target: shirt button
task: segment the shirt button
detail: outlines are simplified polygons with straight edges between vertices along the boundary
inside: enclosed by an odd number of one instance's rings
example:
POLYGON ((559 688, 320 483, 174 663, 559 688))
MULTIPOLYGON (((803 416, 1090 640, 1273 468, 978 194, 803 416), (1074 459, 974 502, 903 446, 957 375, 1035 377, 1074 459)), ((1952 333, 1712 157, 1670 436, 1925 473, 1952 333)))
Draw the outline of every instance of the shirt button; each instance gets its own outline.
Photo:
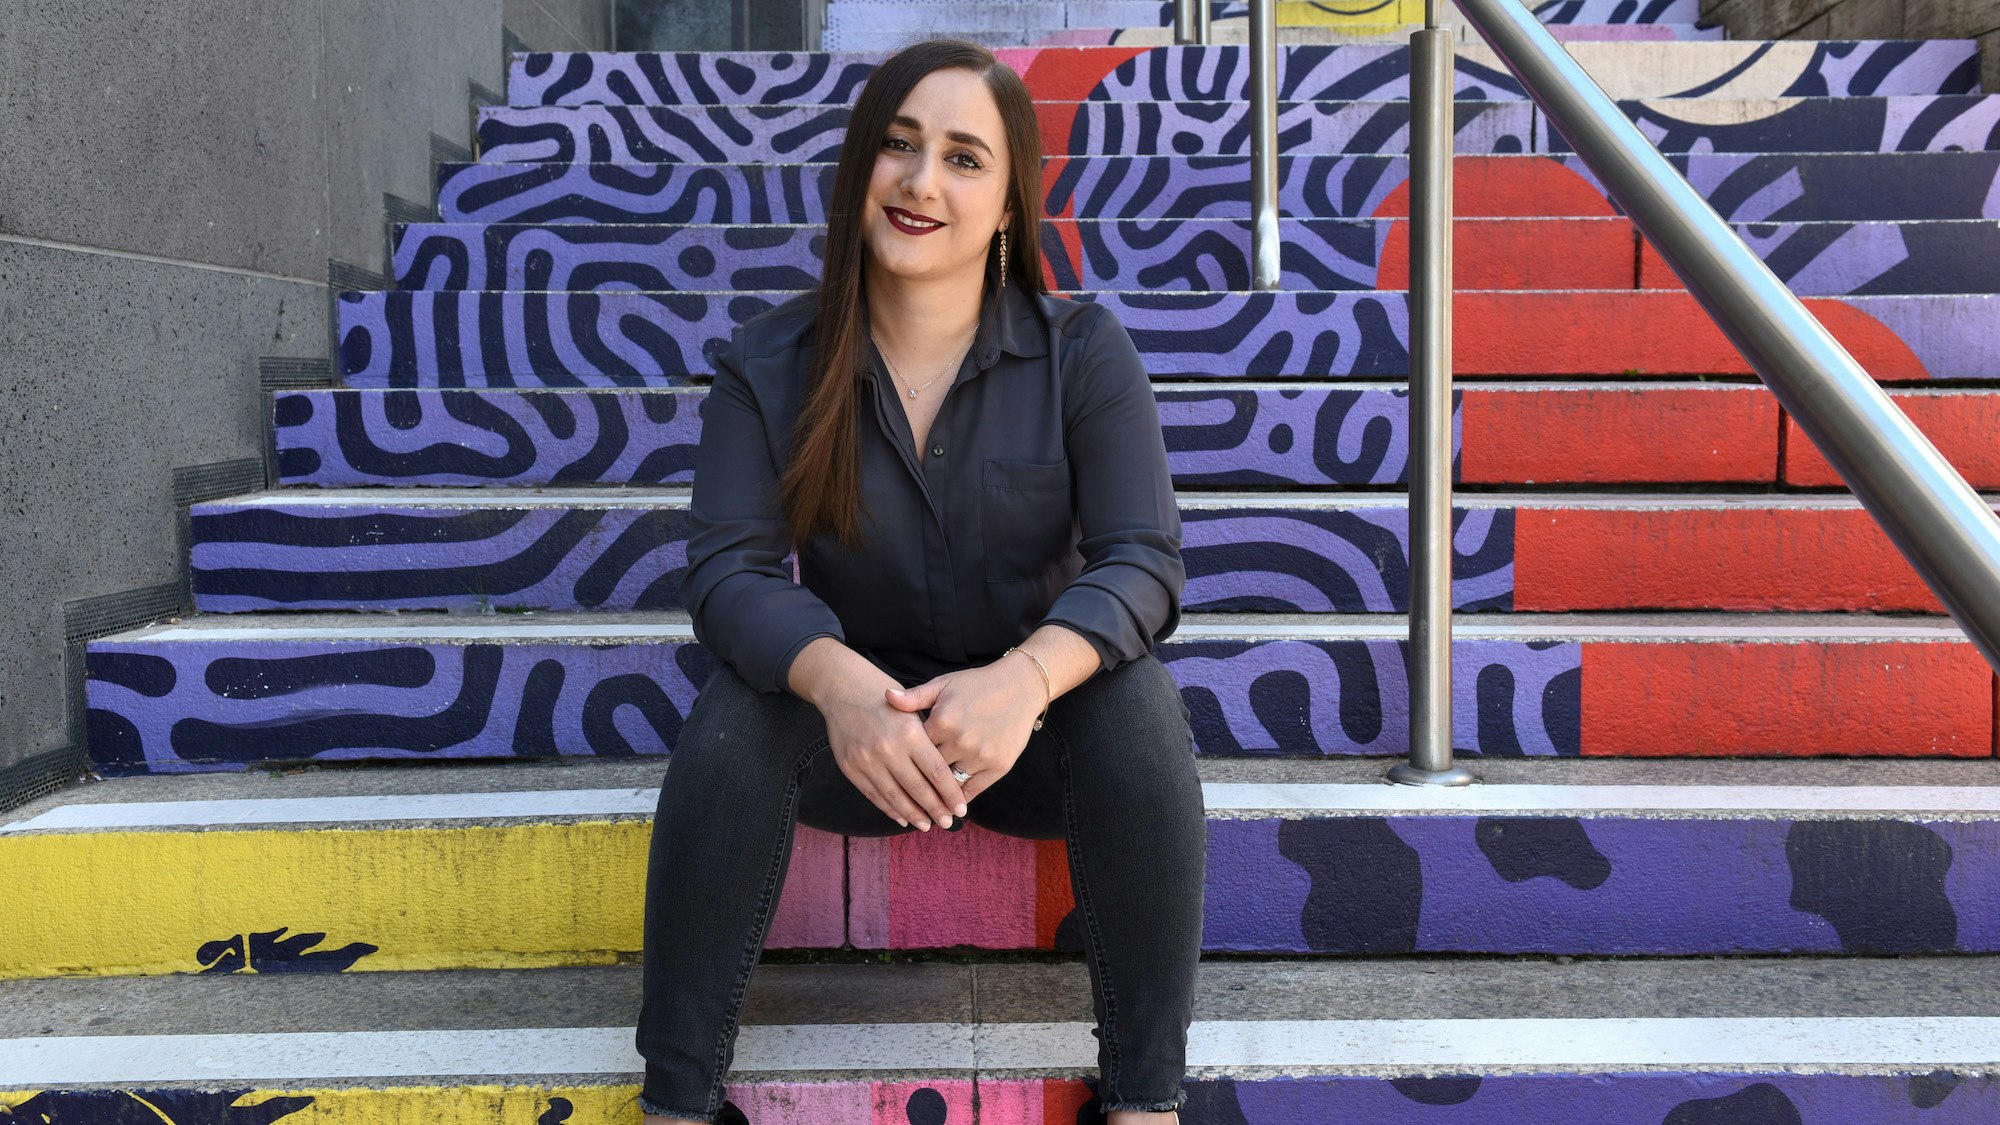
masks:
POLYGON ((933 456, 942 457, 945 453, 945 448, 941 445, 933 445, 929 453, 933 456))

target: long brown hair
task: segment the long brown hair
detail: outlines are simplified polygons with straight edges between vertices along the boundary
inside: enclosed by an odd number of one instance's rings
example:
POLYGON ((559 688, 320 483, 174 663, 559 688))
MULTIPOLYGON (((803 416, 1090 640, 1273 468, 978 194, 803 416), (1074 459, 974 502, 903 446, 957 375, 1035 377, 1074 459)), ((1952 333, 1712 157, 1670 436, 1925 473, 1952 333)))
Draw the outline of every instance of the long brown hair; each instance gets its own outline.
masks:
MULTIPOLYGON (((1030 94, 1020 76, 983 45, 959 38, 932 38, 904 47, 877 66, 856 99, 841 150, 828 205, 822 280, 812 291, 817 310, 807 395, 796 424, 790 457, 780 484, 780 496, 794 544, 830 532, 851 549, 862 545, 857 393, 865 361, 864 328, 865 299, 861 213, 879 151, 895 113, 915 86, 933 70, 961 68, 982 76, 1001 114, 1010 161, 1006 274, 1031 293, 1045 293, 1038 241, 1043 216, 1041 135, 1030 94)), ((1000 268, 997 239, 987 255, 985 295, 1000 268)))

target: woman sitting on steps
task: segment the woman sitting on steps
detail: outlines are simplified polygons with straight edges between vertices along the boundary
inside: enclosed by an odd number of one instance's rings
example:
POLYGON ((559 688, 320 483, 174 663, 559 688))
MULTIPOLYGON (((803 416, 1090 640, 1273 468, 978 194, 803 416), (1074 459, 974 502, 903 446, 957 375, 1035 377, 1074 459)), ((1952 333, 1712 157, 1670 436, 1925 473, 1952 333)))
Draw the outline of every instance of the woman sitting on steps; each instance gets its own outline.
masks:
POLYGON ((647 1064, 640 1105, 648 1125, 725 1121, 724 1089, 742 1004, 783 886, 796 822, 851 836, 883 836, 974 823, 1018 838, 1065 839, 1100 1043, 1096 1104, 1111 1125, 1177 1122, 1202 918, 1206 826, 1186 707, 1152 647, 1176 628, 1184 576, 1180 525, 1150 379, 1126 330, 1104 306, 1049 296, 1040 264, 1042 142, 1022 79, 981 45, 935 38, 897 52, 874 71, 856 101, 834 178, 819 287, 745 322, 720 354, 702 425, 684 591, 697 638, 719 660, 676 740, 653 827, 645 905, 642 1006, 635 1041, 647 1064), (797 578, 783 560, 797 543, 797 578))

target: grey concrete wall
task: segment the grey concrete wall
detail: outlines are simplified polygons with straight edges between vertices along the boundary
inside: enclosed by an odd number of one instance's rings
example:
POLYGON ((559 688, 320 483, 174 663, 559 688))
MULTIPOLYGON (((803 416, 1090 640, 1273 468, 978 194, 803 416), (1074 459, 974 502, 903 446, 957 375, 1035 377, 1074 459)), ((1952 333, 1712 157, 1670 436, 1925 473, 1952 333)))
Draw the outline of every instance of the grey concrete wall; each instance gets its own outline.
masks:
POLYGON ((142 5, 87 0, 0 0, 0 352, 0 653, 0 769, 71 744, 63 677, 63 603, 175 582, 183 568, 171 483, 177 469, 262 458, 269 394, 258 388, 260 356, 329 360, 330 261, 386 269, 385 193, 428 207, 432 197, 431 134, 470 148, 473 89, 504 90, 503 27, 534 49, 601 49, 610 45, 612 0, 315 0, 287 5, 238 0, 158 0, 142 5))
POLYGON ((616 0, 618 41, 620 50, 805 50, 803 0, 616 0))
POLYGON ((1985 90, 2000 91, 2000 0, 1702 0, 1702 22, 1727 26, 1731 38, 1750 39, 1802 38, 1817 39, 1969 38, 1979 41, 1985 90))

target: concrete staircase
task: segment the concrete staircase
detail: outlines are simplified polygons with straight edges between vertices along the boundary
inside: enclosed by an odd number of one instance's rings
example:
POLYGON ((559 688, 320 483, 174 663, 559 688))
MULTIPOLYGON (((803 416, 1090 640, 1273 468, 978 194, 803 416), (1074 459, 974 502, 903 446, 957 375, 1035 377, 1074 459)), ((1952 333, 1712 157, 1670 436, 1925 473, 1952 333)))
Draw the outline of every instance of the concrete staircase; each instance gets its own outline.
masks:
MULTIPOLYGON (((1184 518, 1188 616, 1160 651, 1191 709, 1210 819, 1205 944, 1184 1123, 1964 1123, 2000 1121, 2000 898, 1995 677, 1865 513, 1492 56, 1468 40, 1458 65, 1455 742, 1485 784, 1440 792, 1379 784, 1407 743, 1406 50, 1385 39, 1423 5, 1280 5, 1285 289, 1251 293, 1244 48, 1160 46, 1172 6, 1149 0, 834 2, 825 54, 516 55, 506 105, 481 113, 479 162, 440 168, 437 220, 399 227, 392 290, 342 296, 338 388, 273 396, 280 488, 193 507, 194 614, 88 645, 93 783, 0 815, 0 870, 18 908, 0 914, 0 1122, 637 1122, 637 957, 649 821, 680 721, 711 668, 677 600, 705 376, 731 326, 807 286, 846 110, 880 52, 930 28, 992 42, 1035 92, 1047 147, 1044 258, 1052 288, 1114 306, 1153 373, 1184 518)), ((1556 0, 1541 15, 1979 489, 2000 490, 2000 101, 1978 92, 1970 43, 1726 43, 1695 27, 1687 0, 1556 0)), ((970 828, 883 840, 800 831, 765 965, 754 979, 729 1097, 753 1125, 1064 1125, 1088 1121, 1096 1049, 1063 848, 970 828)))

